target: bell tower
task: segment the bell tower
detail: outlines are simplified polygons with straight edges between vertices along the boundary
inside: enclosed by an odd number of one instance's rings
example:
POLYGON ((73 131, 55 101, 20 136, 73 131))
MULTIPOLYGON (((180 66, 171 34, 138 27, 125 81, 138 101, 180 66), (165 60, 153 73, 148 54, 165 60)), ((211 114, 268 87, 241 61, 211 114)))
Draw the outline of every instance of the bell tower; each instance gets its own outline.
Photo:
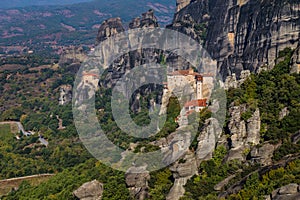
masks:
POLYGON ((196 78, 196 99, 203 99, 203 77, 201 75, 197 75, 196 78))

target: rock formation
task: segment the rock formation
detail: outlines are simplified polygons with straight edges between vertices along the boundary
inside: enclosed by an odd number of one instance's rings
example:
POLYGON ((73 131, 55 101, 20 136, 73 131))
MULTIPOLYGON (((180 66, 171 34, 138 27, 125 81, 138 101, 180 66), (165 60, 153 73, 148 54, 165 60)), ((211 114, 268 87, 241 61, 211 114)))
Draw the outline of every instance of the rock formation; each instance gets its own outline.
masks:
POLYGON ((292 135, 291 140, 294 144, 298 143, 300 140, 300 130, 298 131, 294 134, 292 135))
POLYGON ((104 21, 101 25, 98 31, 98 34, 96 40, 96 44, 98 44, 103 41, 110 37, 111 37, 117 34, 118 33, 125 31, 124 27, 123 26, 120 18, 111 18, 109 19, 104 21))
POLYGON ((191 0, 177 0, 176 3, 176 12, 178 12, 185 7, 190 4, 191 0))
POLYGON ((59 92, 60 90, 59 99, 59 105, 64 105, 70 102, 71 102, 72 98, 72 86, 70 85, 62 85, 61 87, 60 85, 60 89, 59 92))
POLYGON ((238 78, 243 70, 248 69, 256 73, 261 66, 266 65, 270 67, 274 66, 274 62, 280 51, 287 47, 296 48, 299 43, 300 17, 299 12, 299 2, 293 1, 282 1, 278 0, 268 1, 257 0, 237 1, 228 1, 216 0, 215 8, 210 12, 211 19, 208 26, 207 42, 206 45, 213 58, 217 59, 219 68, 224 78, 229 75, 235 72, 238 78))
MULTIPOLYGON (((225 179, 214 186, 214 190, 219 191, 221 191, 232 179, 236 177, 236 174, 232 174, 234 175, 231 175, 225 179)), ((239 172, 241 172, 240 170, 239 172)))
MULTIPOLYGON (((252 73, 261 72, 263 65, 267 69, 272 68, 280 51, 287 47, 295 48, 299 46, 300 18, 300 4, 294 1, 288 1, 273 0, 269 1, 257 0, 231 0, 227 1, 217 0, 177 0, 177 10, 172 24, 166 27, 181 32, 204 44, 211 56, 217 60, 218 68, 225 82, 224 85, 226 89, 239 87, 252 73)), ((224 161, 235 160, 244 161, 249 160, 253 163, 260 163, 264 165, 272 164, 271 158, 277 146, 267 143, 260 145, 260 131, 261 125, 260 112, 258 108, 247 118, 243 115, 249 111, 247 105, 230 106, 229 113, 229 120, 227 126, 228 142, 223 139, 223 143, 227 143, 229 152, 224 161)), ((197 168, 201 162, 212 158, 215 147, 218 143, 223 130, 217 125, 213 119, 208 119, 198 138, 198 146, 195 152, 187 151, 180 159, 170 166, 175 181, 166 199, 178 200, 185 193, 184 186, 188 179, 197 173, 197 168)), ((187 63, 176 55, 171 54, 165 55, 161 50, 145 49, 127 53, 112 63, 102 84, 106 87, 112 87, 120 77, 133 68, 151 61, 158 63, 164 60, 168 64, 175 69, 186 69, 190 67, 187 63)), ((148 197, 148 182, 150 175, 146 170, 136 173, 136 169, 130 169, 126 175, 126 183, 134 199, 144 199, 148 197)), ((109 37, 126 30, 118 17, 104 21, 98 31, 97 44, 109 37)), ((178 156, 178 149, 185 145, 181 143, 189 136, 183 135, 173 139, 174 134, 152 143, 163 148, 172 144, 173 153, 165 157, 170 160, 178 156)), ((158 27, 157 20, 152 11, 148 11, 139 18, 134 18, 129 25, 129 29, 158 27)), ((160 97, 162 96, 162 88, 155 86, 149 86, 143 91, 137 91, 132 101, 132 109, 138 112, 140 97, 153 91, 161 90, 160 97)), ((299 72, 299 47, 295 52, 291 61, 293 65, 291 72, 299 72)), ((216 186, 216 190, 221 190, 235 175, 232 175, 216 186)), ((158 98, 151 104, 167 102, 167 98, 158 98)), ((276 191, 276 196, 285 195, 284 189, 276 191)), ((288 113, 283 111, 279 117, 283 118, 288 113)), ((298 141, 298 135, 294 139, 298 141)), ((166 97, 171 96, 166 93, 166 97)))
MULTIPOLYGON (((191 23, 186 27, 193 27, 201 25, 207 28, 207 33, 205 39, 205 47, 214 59, 218 60, 218 68, 223 77, 224 81, 228 75, 236 74, 237 79, 239 79, 243 70, 249 70, 252 72, 259 72, 262 66, 274 67, 274 62, 280 51, 287 47, 294 49, 299 46, 300 16, 299 2, 295 1, 286 1, 274 0, 270 1, 256 0, 231 0, 227 1, 219 0, 196 0, 192 1, 187 5, 188 1, 177 1, 178 5, 177 12, 174 17, 173 23, 170 27, 182 26, 176 29, 188 35, 194 35, 193 31, 185 31, 186 18, 190 18, 191 23)), ((293 69, 296 72, 299 68, 299 51, 295 55, 293 69)), ((199 38, 204 31, 199 31, 198 36, 199 38)))
POLYGON ((222 129, 219 124, 217 120, 213 118, 211 118, 206 121, 206 122, 200 133, 199 137, 197 138, 198 144, 196 152, 196 154, 198 162, 200 162, 204 160, 208 160, 212 158, 213 154, 214 151, 217 143, 220 138, 222 133, 222 129))
POLYGON ((202 161, 211 159, 217 143, 221 136, 222 130, 217 120, 213 118, 209 118, 205 123, 204 127, 200 133, 197 139, 198 143, 196 151, 187 151, 180 159, 170 166, 170 170, 171 170, 173 174, 173 178, 175 179, 173 186, 170 191, 167 197, 168 200, 177 200, 182 197, 185 191, 184 187, 188 180, 193 176, 198 173, 198 167, 202 161))
POLYGON ((185 18, 185 16, 189 15, 196 24, 207 23, 210 18, 210 8, 214 6, 211 5, 209 5, 214 3, 214 1, 202 0, 177 0, 177 11, 174 16, 173 23, 180 22, 185 18))
POLYGON ((82 47, 70 47, 65 49, 64 50, 60 56, 59 65, 60 67, 68 66, 68 69, 74 68, 73 69, 72 71, 76 73, 79 68, 81 63, 87 58, 87 56, 82 47))
POLYGON ((266 195, 266 199, 273 200, 295 200, 300 199, 300 186, 298 184, 292 183, 288 185, 287 185, 273 191, 271 195, 267 196, 266 195))
MULTIPOLYGON (((100 84, 106 88, 110 88, 114 86, 120 77, 121 78, 127 72, 135 67, 144 65, 144 64, 153 62, 156 63, 160 63, 161 57, 161 51, 153 49, 140 49, 123 54, 117 59, 112 62, 109 67, 108 72, 104 79, 100 84)), ((97 44, 105 40, 109 37, 113 36, 117 34, 126 31, 122 23, 120 18, 113 18, 103 22, 99 29, 97 37, 97 44)), ((154 15, 153 9, 147 12, 142 14, 142 17, 135 18, 129 25, 129 29, 144 28, 151 28, 158 27, 157 19, 154 15)), ((131 105, 131 109, 135 111, 139 111, 139 100, 138 96, 144 96, 154 91, 161 91, 161 95, 157 96, 156 103, 158 103, 161 101, 162 91, 162 86, 156 85, 151 85, 139 90, 133 95, 131 105)), ((101 51, 105 58, 109 57, 108 49, 102 49, 101 51)), ((130 96, 133 94, 129 94, 126 96, 130 96)), ((112 46, 108 48, 113 48, 112 46)))
POLYGON ((281 120, 285 117, 289 115, 289 111, 287 107, 286 107, 282 109, 279 114, 279 120, 281 120))
POLYGON ((103 189, 103 184, 97 181, 98 180, 93 180, 93 181, 85 183, 83 185, 73 192, 74 196, 81 200, 100 200, 102 199, 103 189))
MULTIPOLYGON (((287 167, 288 164, 293 161, 299 159, 299 155, 294 155, 296 156, 288 156, 284 157, 281 161, 264 167, 257 170, 253 171, 232 185, 224 191, 219 194, 218 197, 220 199, 227 199, 228 196, 232 194, 236 194, 241 190, 242 190, 244 186, 247 181, 253 174, 257 173, 261 175, 265 174, 271 170, 274 170, 279 168, 283 168, 287 167)), ((281 188, 273 191, 272 194, 265 196, 265 200, 266 199, 272 200, 277 198, 282 199, 280 200, 290 199, 286 197, 292 197, 291 200, 297 200, 299 199, 297 195, 299 195, 299 193, 293 193, 297 190, 295 190, 297 184, 291 184, 283 187, 280 195, 279 191, 281 188), (281 194, 282 196, 283 194, 282 198, 279 198, 281 194)), ((298 191, 300 192, 299 188, 298 186, 298 191)))
POLYGON ((149 172, 147 172, 145 168, 141 167, 133 167, 129 169, 125 176, 127 186, 129 189, 131 196, 138 200, 143 200, 149 197, 148 190, 148 181, 150 178, 149 172))
POLYGON ((258 108, 256 110, 253 114, 249 119, 242 119, 242 114, 247 111, 247 106, 243 104, 239 106, 234 106, 229 109, 230 119, 228 125, 227 125, 230 136, 230 150, 226 160, 230 160, 237 159, 242 161, 246 159, 247 154, 251 147, 251 146, 259 144, 260 140, 260 126, 261 128, 260 112, 258 108))
POLYGON ((266 143, 261 146, 257 147, 253 147, 250 153, 250 157, 251 162, 256 163, 262 164, 263 166, 270 165, 272 164, 272 160, 273 154, 276 149, 278 145, 273 145, 269 143, 266 143))
POLYGON ((153 10, 149 10, 148 12, 142 14, 142 18, 138 17, 132 20, 133 21, 129 24, 129 28, 131 29, 138 28, 153 28, 158 27, 158 24, 157 19, 154 14, 154 12, 153 10))
POLYGON ((291 73, 300 73, 300 47, 298 47, 295 51, 292 57, 291 61, 292 63, 291 62, 292 66, 291 73))
POLYGON ((236 74, 234 73, 231 75, 227 76, 227 77, 224 84, 224 88, 227 90, 231 88, 236 88, 241 86, 248 78, 251 74, 250 70, 243 70, 242 69, 241 74, 238 80, 237 79, 236 74))
POLYGON ((177 200, 183 195, 185 191, 184 186, 187 182, 193 175, 197 174, 197 161, 194 153, 190 151, 188 151, 185 155, 170 167, 171 172, 172 171, 174 179, 175 179, 173 186, 168 194, 166 199, 169 200, 177 200))

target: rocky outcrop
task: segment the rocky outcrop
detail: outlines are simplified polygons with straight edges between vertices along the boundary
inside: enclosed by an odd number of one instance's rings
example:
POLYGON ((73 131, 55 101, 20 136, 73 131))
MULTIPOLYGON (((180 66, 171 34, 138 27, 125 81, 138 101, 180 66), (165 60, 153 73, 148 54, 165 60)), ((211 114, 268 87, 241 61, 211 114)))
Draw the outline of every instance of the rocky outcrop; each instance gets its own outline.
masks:
POLYGON ((290 183, 292 184, 287 185, 273 191, 271 195, 267 196, 268 199, 275 200, 295 200, 300 199, 300 190, 299 185, 294 183, 290 183))
POLYGON ((197 140, 198 142, 197 151, 196 149, 196 154, 198 162, 200 162, 204 160, 208 160, 212 158, 216 145, 222 133, 222 129, 219 124, 217 120, 213 118, 211 118, 207 120, 204 127, 203 127, 197 140))
POLYGON ((185 7, 190 4, 191 0, 177 0, 176 3, 176 12, 178 12, 185 7))
POLYGON ((146 172, 146 167, 131 167, 127 172, 125 176, 126 182, 126 184, 129 189, 131 196, 138 200, 143 200, 149 197, 148 190, 148 181, 150 178, 149 172, 147 170, 146 172))
POLYGON ((224 89, 229 90, 227 89, 233 88, 237 88, 241 86, 248 78, 251 74, 250 70, 242 70, 241 74, 239 79, 237 80, 236 74, 234 73, 231 75, 227 76, 227 77, 224 84, 224 89))
POLYGON ((253 116, 246 121, 242 119, 242 114, 246 112, 247 108, 245 104, 243 104, 243 105, 231 107, 229 111, 231 117, 229 122, 228 127, 231 137, 231 147, 233 148, 237 148, 244 145, 246 143, 259 144, 259 139, 260 123, 260 113, 258 108, 254 113, 253 116))
POLYGON ((60 88, 59 93, 60 91, 59 98, 59 105, 65 105, 69 103, 70 101, 71 103, 72 97, 72 86, 70 85, 64 85, 60 86, 60 88))
POLYGON ((85 183, 83 185, 73 192, 74 196, 81 200, 100 200, 102 199, 103 189, 103 184, 97 181, 98 180, 93 180, 93 181, 85 183))
POLYGON ((195 25, 198 24, 204 24, 208 22, 210 18, 210 11, 213 6, 214 2, 215 1, 201 0, 177 0, 177 11, 174 16, 173 23, 184 21, 185 16, 190 16, 191 18, 195 23, 195 25))
POLYGON ((298 131, 294 134, 292 135, 291 140, 294 144, 298 143, 300 140, 300 130, 298 131))
POLYGON ((250 150, 251 146, 259 144, 260 140, 260 126, 261 128, 260 112, 258 107, 249 119, 242 119, 242 115, 247 111, 247 106, 244 104, 239 106, 234 106, 229 109, 230 118, 229 122, 227 126, 228 133, 230 134, 230 150, 227 157, 227 161, 235 159, 241 160, 245 160, 249 150, 250 150))
POLYGON ((228 75, 235 73, 240 78, 241 71, 248 69, 253 72, 257 72, 261 66, 266 65, 270 67, 274 66, 274 62, 280 51, 287 47, 296 48, 299 43, 300 17, 299 12, 300 3, 296 1, 282 1, 278 0, 266 1, 261 0, 229 1, 216 0, 215 7, 210 13, 211 19, 208 26, 207 42, 206 45, 209 52, 213 58, 217 59, 219 68, 224 78, 228 75))
POLYGON ((171 172, 172 171, 174 179, 175 179, 173 186, 168 194, 166 199, 169 200, 177 200, 182 196, 183 196, 185 191, 184 187, 187 182, 193 175, 197 174, 197 163, 194 152, 188 151, 185 155, 170 167, 171 172))
MULTIPOLYGON (((237 194, 242 188, 243 190, 244 185, 247 181, 253 174, 257 173, 261 176, 267 174, 270 170, 274 170, 280 168, 286 168, 288 165, 290 163, 298 159, 299 159, 299 153, 298 155, 290 156, 283 157, 282 160, 272 165, 266 166, 257 170, 253 171, 241 179, 237 182, 233 184, 228 188, 227 187, 226 191, 221 192, 218 196, 219 199, 227 199, 228 196, 232 194, 237 194)), ((279 190, 275 190, 272 194, 273 194, 273 196, 274 198, 276 194, 277 195, 279 190)), ((265 197, 270 200, 272 195, 269 195, 265 197)), ((284 198, 280 200, 285 200, 284 198)), ((288 194, 287 196, 284 197, 288 197, 288 194)), ((294 199, 297 200, 298 198, 294 199)))
POLYGON ((129 28, 131 29, 138 28, 153 28, 158 27, 158 24, 157 19, 154 14, 154 11, 152 10, 150 10, 145 13, 143 13, 141 18, 139 17, 136 18, 132 20, 133 21, 129 24, 129 28))
POLYGON ((87 56, 82 47, 69 47, 65 49, 64 49, 61 55, 60 54, 59 66, 64 67, 64 66, 68 66, 68 69, 72 69, 72 71, 76 73, 79 68, 81 63, 87 59, 87 56))
MULTIPOLYGON (((168 200, 176 200, 183 196, 185 191, 184 187, 188 180, 193 176, 198 173, 198 167, 202 161, 211 159, 217 143, 222 133, 222 129, 219 124, 217 119, 211 118, 206 120, 205 124, 200 133, 197 139, 198 141, 197 149, 194 151, 188 151, 179 159, 175 163, 171 165, 170 169, 173 174, 173 178, 175 179, 174 184, 169 193, 167 197, 168 200)), ((189 142, 185 138, 184 141, 189 142)))
POLYGON ((201 36, 200 30, 197 30, 196 27, 196 23, 193 19, 189 14, 185 14, 180 20, 181 21, 176 21, 171 24, 172 25, 167 26, 168 29, 176 30, 177 31, 183 33, 200 42, 201 40, 200 34, 201 36))
POLYGON ((291 73, 300 73, 300 47, 298 47, 295 51, 293 55, 291 60, 291 64, 292 68, 291 69, 291 73))
POLYGON ((238 86, 238 82, 236 76, 236 74, 234 73, 231 75, 227 76, 224 84, 224 88, 227 90, 231 88, 237 88, 238 86))
POLYGON ((125 31, 124 27, 123 26, 120 18, 111 18, 109 19, 104 21, 101 25, 98 31, 98 34, 96 40, 96 44, 98 44, 103 41, 110 37, 111 37, 117 34, 118 33, 125 31))
POLYGON ((231 175, 225 179, 214 186, 214 190, 219 191, 221 191, 232 179, 236 177, 236 174, 232 174, 234 175, 231 175))
POLYGON ((67 127, 63 126, 63 120, 60 118, 59 117, 57 114, 56 117, 58 121, 58 126, 57 130, 63 130, 67 127))
POLYGON ((289 115, 289 111, 287 107, 286 107, 282 109, 279 114, 279 120, 281 120, 288 115, 289 115))
POLYGON ((277 149, 278 145, 273 145, 269 143, 266 143, 261 146, 255 147, 253 147, 250 153, 250 157, 251 162, 256 163, 262 164, 264 166, 271 165, 272 163, 272 159, 274 151, 277 149))
POLYGON ((206 38, 206 31, 208 23, 210 18, 209 13, 209 8, 210 8, 208 0, 178 0, 177 3, 177 11, 174 16, 173 22, 172 24, 167 26, 167 28, 175 30, 185 34, 196 40, 202 44, 203 44, 206 38))

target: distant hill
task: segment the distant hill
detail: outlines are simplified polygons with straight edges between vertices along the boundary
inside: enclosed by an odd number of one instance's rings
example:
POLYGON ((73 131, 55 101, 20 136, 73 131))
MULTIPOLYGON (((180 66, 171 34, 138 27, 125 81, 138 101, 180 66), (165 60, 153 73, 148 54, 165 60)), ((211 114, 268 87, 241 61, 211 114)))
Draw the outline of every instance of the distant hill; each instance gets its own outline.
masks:
MULTIPOLYGON (((4 9, 0 9, 0 52, 1 54, 1 47, 5 49, 9 46, 11 52, 18 52, 22 48, 26 47, 26 51, 30 49, 40 50, 41 48, 50 52, 49 46, 78 45, 82 44, 87 45, 94 44, 98 28, 103 21, 112 17, 120 17, 125 24, 142 13, 150 9, 154 10, 155 14, 158 18, 158 22, 164 25, 171 23, 175 9, 175 2, 167 0, 106 0, 97 0, 88 2, 69 5, 43 6, 33 6, 21 8, 4 9)), ((61 2, 74 2, 83 0, 65 0, 61 2)), ((58 0, 52 2, 58 2, 58 0)), ((16 0, 11 1, 15 2, 16 0)))
POLYGON ((77 3, 93 1, 91 0, 54 0, 50 1, 46 0, 1 0, 1 7, 2 9, 20 7, 32 6, 50 5, 64 5, 77 3))

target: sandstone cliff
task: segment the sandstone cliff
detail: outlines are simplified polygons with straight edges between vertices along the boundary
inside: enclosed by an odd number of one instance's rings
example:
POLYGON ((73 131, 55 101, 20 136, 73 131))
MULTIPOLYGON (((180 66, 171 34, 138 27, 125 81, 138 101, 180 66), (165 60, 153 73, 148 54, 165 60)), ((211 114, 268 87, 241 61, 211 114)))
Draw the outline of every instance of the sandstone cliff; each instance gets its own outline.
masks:
POLYGON ((211 55, 218 60, 218 65, 224 77, 232 73, 236 73, 238 77, 241 71, 247 69, 253 72, 257 72, 261 66, 266 65, 270 67, 274 67, 274 62, 280 51, 287 47, 296 48, 299 43, 300 17, 299 13, 300 3, 295 1, 283 1, 277 0, 265 1, 261 0, 225 1, 217 0, 216 6, 212 13, 208 28, 208 34, 206 46, 211 55))
MULTIPOLYGON (((109 67, 108 72, 103 80, 100 84, 106 88, 110 88, 114 86, 120 77, 121 78, 127 72, 135 67, 143 65, 150 62, 159 63, 161 59, 161 51, 153 49, 141 49, 132 51, 125 54, 113 61, 113 62, 109 67)), ((99 29, 97 37, 97 44, 105 40, 109 37, 114 36, 117 34, 125 31, 125 26, 122 22, 120 18, 112 18, 103 22, 99 29)), ((154 14, 153 10, 149 10, 140 17, 138 17, 132 20, 129 25, 129 29, 142 28, 153 28, 158 27, 157 19, 154 14)), ((155 85, 151 85, 139 90, 137 90, 132 99, 131 106, 131 110, 138 111, 140 108, 140 102, 139 97, 142 96, 142 97, 154 91, 161 91, 162 94, 162 87, 155 85)), ((160 102, 161 95, 159 95, 155 102, 160 102)), ((107 49, 103 49, 102 51, 104 55, 106 55, 107 49)))
POLYGON ((209 1, 203 0, 192 1, 187 5, 183 4, 175 15, 172 26, 177 26, 182 23, 180 30, 189 35, 193 35, 192 31, 184 31, 184 22, 188 16, 195 23, 188 26, 195 26, 203 24, 207 24, 207 34, 205 38, 206 41, 205 46, 212 57, 218 61, 218 67, 224 79, 229 75, 236 74, 237 78, 240 77, 242 70, 249 70, 252 72, 258 72, 260 67, 265 65, 272 69, 275 63, 274 61, 280 51, 287 47, 295 49, 299 45, 300 21, 300 3, 296 1, 289 1, 273 0, 269 1, 261 0, 231 0, 227 1, 219 0, 213 0, 209 1))

